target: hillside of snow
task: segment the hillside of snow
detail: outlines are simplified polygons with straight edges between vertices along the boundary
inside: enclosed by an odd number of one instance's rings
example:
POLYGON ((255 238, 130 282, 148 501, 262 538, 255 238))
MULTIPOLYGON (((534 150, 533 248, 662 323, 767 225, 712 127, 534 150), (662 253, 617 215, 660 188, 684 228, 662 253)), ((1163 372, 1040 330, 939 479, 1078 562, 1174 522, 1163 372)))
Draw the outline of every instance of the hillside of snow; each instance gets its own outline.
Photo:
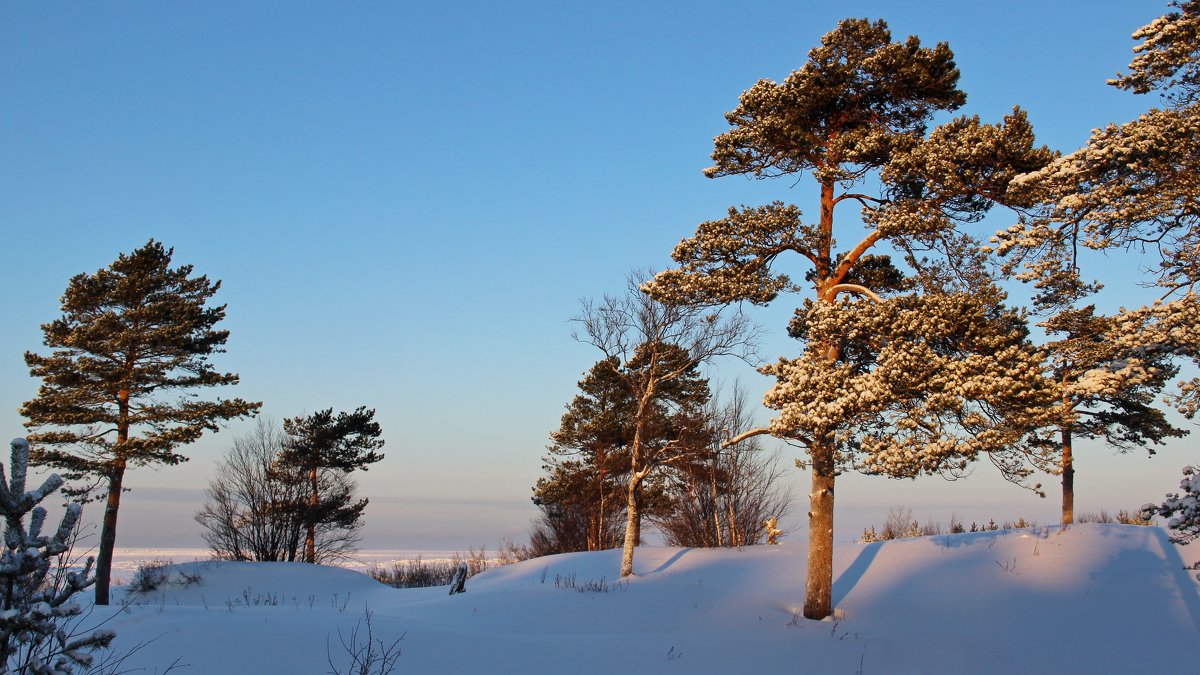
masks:
POLYGON ((176 566, 165 589, 94 610, 87 619, 117 631, 116 652, 131 651, 121 668, 221 674, 346 672, 346 642, 357 624, 360 644, 365 633, 364 610, 371 611, 373 635, 388 644, 401 637, 396 672, 445 673, 490 672, 642 673, 825 672, 837 673, 1195 672, 1200 623, 1198 585, 1161 528, 1093 524, 939 536, 839 547, 835 560, 835 617, 818 623, 800 618, 805 564, 804 542, 730 550, 647 547, 637 549, 634 579, 616 581, 620 551, 558 555, 491 570, 469 580, 466 594, 448 596, 446 588, 392 589, 354 571, 292 563, 189 563, 176 566))

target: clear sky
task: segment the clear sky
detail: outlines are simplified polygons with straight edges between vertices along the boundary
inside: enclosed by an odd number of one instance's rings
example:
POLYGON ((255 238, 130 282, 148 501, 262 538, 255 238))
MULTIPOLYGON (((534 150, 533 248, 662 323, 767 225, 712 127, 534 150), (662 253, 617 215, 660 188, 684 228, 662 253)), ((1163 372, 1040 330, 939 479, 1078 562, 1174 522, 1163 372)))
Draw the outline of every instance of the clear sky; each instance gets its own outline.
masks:
MULTIPOLYGON (((0 300, 0 421, 10 437, 23 433, 17 407, 37 392, 21 354, 42 348, 39 325, 59 315, 58 299, 72 274, 93 272, 153 237, 175 248, 175 260, 224 283, 216 299, 228 305, 229 348, 216 364, 241 375, 240 386, 220 392, 259 401, 276 420, 324 408, 374 407, 385 431, 387 459, 359 478, 370 500, 364 545, 375 548, 462 548, 525 536, 546 438, 597 352, 572 340, 569 321, 582 297, 620 291, 630 268, 667 266, 673 244, 732 205, 787 199, 814 213, 808 181, 708 180, 700 173, 739 93, 761 78, 783 79, 842 17, 884 18, 895 35, 950 42, 962 72, 968 112, 995 122, 1015 104, 1027 109, 1042 142, 1069 152, 1096 126, 1132 118, 1153 101, 1108 88, 1104 81, 1130 62, 1131 32, 1166 10, 1165 2, 1138 0, 967 2, 693 2, 409 2, 6 3, 0 10, 0 229, 7 263, 0 300)), ((846 477, 839 485, 838 515, 844 525, 882 520, 889 506, 908 503, 917 514, 1053 518, 1058 504, 997 482, 987 465, 959 484, 846 477)), ((192 515, 215 463, 242 424, 188 447, 185 466, 131 473, 118 543, 127 546, 202 546, 192 515)), ((1179 466, 1195 459, 1187 438, 1150 459, 1085 446, 1078 460, 1077 503, 1083 511, 1137 506, 1176 486, 1179 466)), ((771 335, 761 352, 768 359, 796 353, 783 333, 790 305, 759 314, 771 335)), ((756 397, 771 384, 745 364, 720 364, 714 378, 742 381, 756 397)), ((1109 286, 1128 305, 1139 297, 1126 279, 1109 286)), ((807 473, 793 470, 788 476, 800 498, 807 494, 807 473)), ((1115 256, 1104 273, 1132 265, 1115 256)))

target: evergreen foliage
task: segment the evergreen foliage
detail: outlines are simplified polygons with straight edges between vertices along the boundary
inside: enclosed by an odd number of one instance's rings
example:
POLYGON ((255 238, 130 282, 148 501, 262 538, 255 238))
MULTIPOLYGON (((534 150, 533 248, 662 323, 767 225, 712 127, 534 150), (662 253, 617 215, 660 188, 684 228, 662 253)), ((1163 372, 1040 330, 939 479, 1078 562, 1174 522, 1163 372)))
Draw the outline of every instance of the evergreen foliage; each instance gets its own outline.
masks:
POLYGON ((630 416, 634 403, 631 393, 618 376, 621 365, 615 358, 606 358, 596 363, 578 384, 580 392, 567 407, 558 430, 553 432, 543 468, 547 475, 539 478, 533 489, 533 501, 544 512, 538 530, 539 554, 608 549, 621 545, 623 533, 619 526, 625 515, 622 483, 627 479, 629 468, 630 416))
MULTIPOLYGON (((1006 257, 1006 269, 1036 287, 1035 309, 1047 317, 1041 324, 1054 339, 1044 346, 1060 399, 1047 432, 1057 436, 1060 444, 1064 523, 1073 522, 1074 494, 1073 438, 1100 438, 1120 450, 1143 446, 1153 454, 1152 445, 1188 432, 1171 424, 1153 402, 1179 371, 1178 359, 1200 356, 1200 334, 1196 329, 1200 300, 1192 290, 1200 277, 1200 237, 1197 204, 1200 193, 1195 177, 1200 167, 1200 106, 1197 100, 1198 69, 1193 58, 1200 50, 1200 2, 1172 3, 1176 9, 1133 33, 1139 44, 1129 71, 1109 83, 1138 94, 1161 92, 1168 107, 1150 110, 1136 120, 1095 130, 1086 146, 1014 181, 1039 202, 1026 219, 993 237, 997 252, 1006 257), (1149 306, 1100 316, 1086 299, 1101 286, 1084 280, 1078 257, 1079 248, 1151 250, 1159 259, 1156 282, 1166 294, 1149 306)), ((1184 414, 1193 416, 1200 405, 1200 381, 1193 380, 1170 398, 1184 414)))
POLYGON ((1062 336, 1043 346, 1051 369, 1060 401, 1054 408, 1046 443, 1060 443, 1060 469, 1062 476, 1062 523, 1074 522, 1075 476, 1073 442, 1076 438, 1101 439, 1108 445, 1123 451, 1141 447, 1154 454, 1153 445, 1162 443, 1167 438, 1184 436, 1189 432, 1171 424, 1161 409, 1154 405, 1155 399, 1179 371, 1174 341, 1163 334, 1152 309, 1125 311, 1113 316, 1096 315, 1093 304, 1085 307, 1064 309, 1040 324, 1052 335, 1062 336))
POLYGON ((1170 539, 1177 544, 1186 545, 1200 537, 1200 471, 1194 466, 1185 466, 1182 471, 1184 477, 1180 483, 1180 493, 1167 493, 1165 501, 1160 504, 1147 503, 1141 509, 1140 514, 1142 518, 1148 519, 1158 516, 1166 518, 1168 527, 1174 531, 1170 539))
POLYGON ((0 559, 0 668, 6 673, 20 673, 66 675, 92 666, 95 651, 109 647, 115 636, 112 631, 102 630, 74 633, 72 620, 83 612, 75 597, 96 581, 92 571, 93 558, 88 558, 83 570, 64 572, 61 568, 51 575, 52 558, 59 556, 59 566, 71 549, 75 528, 81 514, 81 505, 70 503, 56 531, 50 534, 43 533, 47 512, 39 503, 59 489, 64 481, 54 473, 35 490, 25 491, 30 449, 27 440, 19 438, 11 442, 10 478, 6 481, 0 465, 0 509, 5 517, 4 546, 0 559))
POLYGON ((288 437, 278 457, 277 464, 286 471, 294 471, 307 481, 306 497, 308 506, 300 514, 305 530, 304 562, 317 563, 317 531, 324 524, 346 529, 357 522, 367 504, 367 499, 353 501, 351 492, 322 490, 321 476, 325 472, 339 472, 344 475, 356 470, 367 470, 369 465, 382 460, 385 455, 375 452, 384 445, 381 426, 374 419, 375 410, 360 407, 352 412, 339 412, 335 417, 332 408, 284 420, 284 430, 288 437))
MULTIPOLYGON (((1158 515, 1167 519, 1167 525, 1173 532, 1170 538, 1175 544, 1186 545, 1200 538, 1200 469, 1195 466, 1185 466, 1182 471, 1184 477, 1180 483, 1180 492, 1166 494, 1166 500, 1159 504, 1147 503, 1140 509, 1139 516, 1148 521, 1158 515)), ((1200 569, 1200 560, 1192 565, 1192 569, 1200 569)))
POLYGON ((126 469, 137 466, 175 465, 188 459, 176 450, 198 439, 205 430, 218 431, 220 422, 254 414, 261 404, 237 399, 201 400, 195 389, 237 384, 238 375, 215 371, 208 358, 222 351, 229 331, 214 329, 225 316, 225 307, 207 304, 221 286, 204 276, 193 276, 190 264, 171 268, 172 250, 153 240, 130 254, 121 254, 108 268, 72 277, 62 298, 62 317, 42 326, 49 354, 25 353, 30 374, 43 380, 36 397, 20 407, 37 448, 34 461, 62 469, 67 480, 92 479, 101 487, 106 502, 97 561, 96 604, 107 604, 118 513, 126 469))
POLYGON ((801 285, 776 268, 791 253, 806 261, 813 295, 798 311, 790 329, 805 345, 799 358, 783 359, 761 370, 778 381, 764 399, 778 414, 768 426, 743 433, 729 442, 767 433, 798 442, 807 448, 813 478, 810 506, 806 617, 820 620, 831 613, 834 476, 847 467, 900 478, 931 472, 956 477, 979 455, 986 455, 1013 481, 1025 478, 1033 449, 1015 430, 1047 404, 1047 393, 1020 314, 999 306, 1005 296, 992 284, 977 243, 962 227, 980 220, 993 205, 1028 207, 1030 195, 1011 189, 1016 176, 1041 168, 1054 157, 1048 149, 1035 147, 1032 128, 1019 108, 995 125, 965 115, 928 130, 933 113, 958 109, 966 100, 957 85, 959 73, 947 44, 924 48, 916 37, 893 43, 885 22, 849 19, 823 37, 806 64, 779 83, 763 79, 742 94, 738 106, 726 116, 732 128, 716 138, 710 177, 745 174, 761 178, 809 173, 817 185, 819 212, 816 223, 805 223, 798 208, 778 202, 758 207, 731 208, 726 218, 703 224, 671 254, 680 267, 660 273, 646 288, 656 298, 669 303, 770 303, 781 293, 801 290, 801 285), (857 237, 833 216, 846 208, 857 208, 865 232, 857 237), (838 250, 837 242, 848 237, 852 243, 838 250))

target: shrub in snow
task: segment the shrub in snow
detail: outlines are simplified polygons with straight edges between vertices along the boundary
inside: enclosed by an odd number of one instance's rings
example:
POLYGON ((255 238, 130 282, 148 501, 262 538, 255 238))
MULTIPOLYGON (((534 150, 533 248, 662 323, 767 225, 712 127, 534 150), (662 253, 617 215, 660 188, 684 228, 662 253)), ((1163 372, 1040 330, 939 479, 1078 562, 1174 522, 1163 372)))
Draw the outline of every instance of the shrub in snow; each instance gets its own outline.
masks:
POLYGON ((365 621, 360 620, 346 637, 338 628, 339 640, 346 666, 336 665, 329 640, 327 635, 327 659, 332 675, 389 675, 397 668, 397 662, 401 655, 400 642, 405 638, 405 632, 389 644, 376 636, 373 621, 373 611, 364 608, 365 621))
POLYGON ((83 611, 71 598, 96 582, 92 572, 93 559, 89 557, 82 571, 51 575, 51 559, 71 550, 73 532, 81 512, 80 504, 69 504, 56 532, 49 536, 42 533, 47 513, 38 504, 62 485, 62 479, 56 474, 51 475, 38 489, 25 492, 30 447, 24 438, 13 439, 9 480, 5 482, 4 469, 0 464, 0 508, 5 518, 4 547, 0 555, 0 663, 4 672, 47 674, 71 673, 75 667, 92 666, 94 651, 108 647, 116 635, 110 630, 97 630, 85 634, 72 632, 73 619, 83 611), (28 526, 24 523, 26 514, 30 516, 28 526))
POLYGON ((166 560, 154 560, 140 564, 129 586, 129 591, 135 593, 149 593, 157 590, 169 581, 172 561, 166 560))

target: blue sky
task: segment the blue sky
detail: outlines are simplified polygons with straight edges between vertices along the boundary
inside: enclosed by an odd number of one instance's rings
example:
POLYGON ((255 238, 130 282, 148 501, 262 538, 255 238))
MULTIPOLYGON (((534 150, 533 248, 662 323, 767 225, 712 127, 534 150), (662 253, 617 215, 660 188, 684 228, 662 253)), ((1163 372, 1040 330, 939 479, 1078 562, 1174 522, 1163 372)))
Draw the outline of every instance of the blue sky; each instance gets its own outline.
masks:
MULTIPOLYGON (((1027 109, 1042 142, 1069 152, 1101 124, 1129 119, 1152 103, 1103 84, 1130 61, 1131 31, 1165 11, 1165 3, 1127 0, 1099 2, 767 2, 739 8, 727 2, 645 3, 172 3, 6 4, 0 11, 0 79, 7 99, 0 120, 0 228, 9 262, 0 307, 6 326, 0 337, 0 421, 12 436, 22 432, 16 407, 37 391, 20 355, 41 348, 40 324, 54 318, 68 277, 97 269, 153 237, 175 247, 176 261, 222 281, 231 339, 218 365, 243 377, 233 394, 260 401, 276 419, 324 408, 375 407, 385 432, 387 460, 360 477, 369 507, 366 545, 379 548, 459 548, 524 535, 546 439, 596 352, 571 340, 569 321, 582 297, 619 291, 632 267, 666 267, 673 244, 731 205, 786 199, 814 212, 808 182, 704 179, 712 137, 726 129, 723 115, 758 78, 783 79, 842 17, 884 18, 898 37, 916 33, 926 44, 948 40, 958 59, 969 112, 995 122, 1015 104, 1027 109)), ((119 544, 201 546, 192 517, 213 466, 242 424, 196 443, 185 466, 131 474, 119 544)), ((879 521, 892 504, 911 504, 919 514, 1054 515, 1056 499, 1038 500, 994 480, 985 465, 965 483, 846 478, 839 489, 839 516, 879 521)), ((1151 460, 1097 448, 1078 462, 1081 509, 1134 507, 1175 486, 1178 467, 1189 460, 1186 439, 1151 460)), ((795 352, 783 332, 790 305, 763 312, 765 359, 795 352)), ((713 377, 743 382, 755 396, 771 384, 742 363, 722 364, 713 377)), ((1113 277, 1114 303, 1138 301, 1126 277, 1113 277)), ((807 475, 791 473, 798 495, 807 494, 807 475)))

